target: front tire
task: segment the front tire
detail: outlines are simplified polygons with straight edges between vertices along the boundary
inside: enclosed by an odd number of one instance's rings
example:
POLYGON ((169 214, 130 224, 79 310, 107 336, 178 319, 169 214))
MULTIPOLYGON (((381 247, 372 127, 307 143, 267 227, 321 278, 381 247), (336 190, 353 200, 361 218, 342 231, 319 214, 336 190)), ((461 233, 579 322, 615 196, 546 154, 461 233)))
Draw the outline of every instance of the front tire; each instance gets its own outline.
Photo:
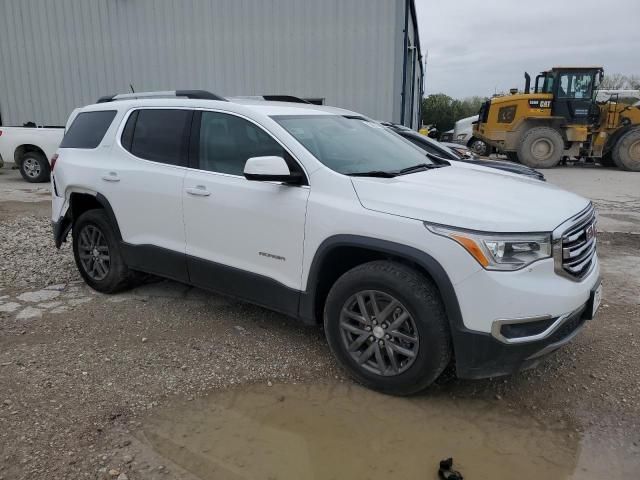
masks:
POLYGON ((526 132, 521 140, 519 148, 517 153, 520 160, 523 164, 533 168, 552 168, 558 165, 562 158, 564 150, 564 141, 560 133, 555 129, 548 127, 535 127, 526 132))
POLYGON ((476 154, 482 156, 489 156, 491 153, 491 147, 485 142, 479 139, 475 138, 469 142, 468 148, 476 154))
POLYGON ((85 282, 92 288, 102 293, 114 293, 129 287, 133 279, 134 275, 124 262, 117 237, 111 224, 104 210, 94 209, 84 213, 74 222, 72 230, 74 258, 78 269, 85 282))
POLYGON ((612 153, 613 160, 618 167, 624 170, 640 172, 640 128, 634 128, 619 138, 614 147, 612 153))
POLYGON ((39 152, 26 152, 23 156, 19 166, 20 172, 24 180, 31 183, 41 183, 49 181, 50 175, 50 168, 49 163, 44 155, 39 152))
POLYGON ((438 378, 451 359, 451 343, 448 322, 438 290, 430 280, 411 268, 399 263, 387 261, 375 261, 355 267, 338 279, 329 292, 325 306, 324 319, 325 334, 331 350, 339 362, 356 381, 372 389, 395 395, 409 395, 423 390, 438 378))

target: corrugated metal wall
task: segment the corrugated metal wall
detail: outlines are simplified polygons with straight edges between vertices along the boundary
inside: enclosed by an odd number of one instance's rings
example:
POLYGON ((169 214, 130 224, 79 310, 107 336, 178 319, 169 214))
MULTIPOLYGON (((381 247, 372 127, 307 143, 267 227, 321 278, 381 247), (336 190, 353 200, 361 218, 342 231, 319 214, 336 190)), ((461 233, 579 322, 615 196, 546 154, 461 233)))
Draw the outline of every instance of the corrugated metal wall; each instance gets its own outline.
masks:
POLYGON ((93 102, 101 95, 128 91, 130 82, 137 91, 200 88, 224 95, 289 94, 304 97, 325 97, 326 103, 355 110, 378 119, 398 121, 401 90, 404 0, 20 0, 0 0, 0 110, 5 125, 34 121, 40 124, 63 124, 73 107, 93 102))

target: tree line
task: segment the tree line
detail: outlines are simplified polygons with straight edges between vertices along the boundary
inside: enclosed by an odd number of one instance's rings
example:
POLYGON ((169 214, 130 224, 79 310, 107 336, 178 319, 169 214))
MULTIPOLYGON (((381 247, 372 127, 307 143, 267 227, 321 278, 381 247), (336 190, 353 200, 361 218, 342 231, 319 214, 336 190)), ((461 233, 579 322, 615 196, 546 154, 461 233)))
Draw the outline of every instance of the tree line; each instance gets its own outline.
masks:
POLYGON ((610 75, 605 75, 600 85, 600 89, 621 89, 640 90, 640 75, 626 75, 618 73, 615 73, 610 75))
POLYGON ((441 133, 454 128, 454 125, 457 120, 477 114, 482 104, 486 99, 482 97, 477 96, 460 99, 455 99, 443 93, 436 93, 423 98, 422 105, 422 122, 426 125, 434 125, 441 133))

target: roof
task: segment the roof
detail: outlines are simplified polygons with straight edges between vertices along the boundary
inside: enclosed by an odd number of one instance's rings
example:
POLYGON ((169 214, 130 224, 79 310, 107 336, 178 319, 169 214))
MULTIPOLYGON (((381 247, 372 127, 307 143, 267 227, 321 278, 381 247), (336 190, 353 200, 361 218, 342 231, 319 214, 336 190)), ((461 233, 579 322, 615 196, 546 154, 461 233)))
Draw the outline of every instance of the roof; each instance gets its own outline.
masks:
POLYGON ((154 97, 149 92, 140 98, 125 98, 121 100, 105 101, 99 103, 88 105, 79 110, 86 111, 109 110, 127 110, 138 107, 167 107, 208 108, 241 113, 247 109, 267 116, 278 115, 344 115, 365 117, 359 113, 336 107, 294 102, 269 101, 258 98, 245 98, 231 97, 220 100, 199 99, 178 97, 168 97, 165 92, 158 92, 160 96, 154 97))

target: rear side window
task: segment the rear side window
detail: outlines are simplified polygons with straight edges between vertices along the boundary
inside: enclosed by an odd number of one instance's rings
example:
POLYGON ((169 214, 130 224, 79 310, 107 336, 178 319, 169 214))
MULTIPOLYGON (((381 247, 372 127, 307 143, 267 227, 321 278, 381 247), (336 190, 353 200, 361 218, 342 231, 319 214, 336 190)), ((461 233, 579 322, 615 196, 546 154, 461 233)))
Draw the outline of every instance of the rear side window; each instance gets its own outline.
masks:
POLYGON ((192 112, 188 110, 172 109, 142 109, 136 111, 130 116, 121 136, 122 145, 131 153, 139 158, 172 165, 186 165, 186 156, 188 145, 188 136, 192 112))
POLYGON ((95 149, 103 139, 117 112, 113 110, 108 111, 99 111, 85 112, 81 113, 76 117, 66 133, 61 143, 60 148, 95 149))

